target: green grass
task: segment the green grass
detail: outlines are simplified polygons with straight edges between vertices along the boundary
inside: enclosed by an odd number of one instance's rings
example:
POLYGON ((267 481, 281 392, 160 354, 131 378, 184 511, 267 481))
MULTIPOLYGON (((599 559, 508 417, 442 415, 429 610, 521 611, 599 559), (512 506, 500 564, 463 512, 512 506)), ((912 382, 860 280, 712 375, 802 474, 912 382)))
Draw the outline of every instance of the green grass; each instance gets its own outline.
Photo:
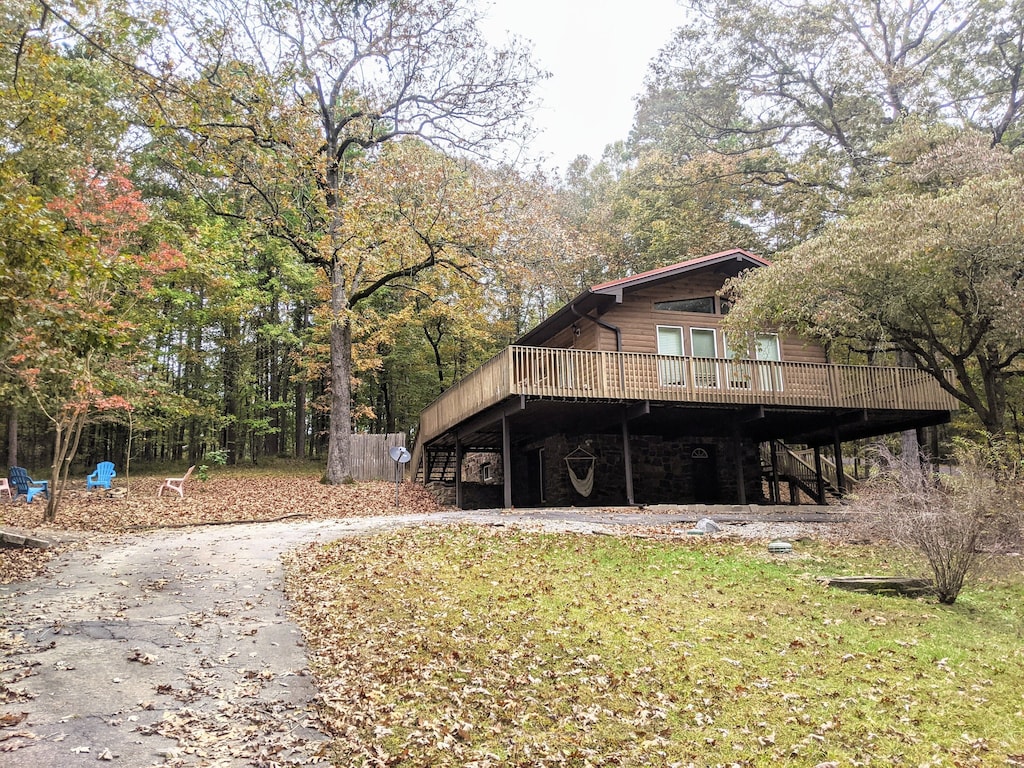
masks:
POLYGON ((897 555, 863 547, 797 544, 797 557, 770 556, 762 543, 545 535, 462 528, 404 531, 343 542, 296 557, 290 564, 290 585, 326 696, 325 718, 336 728, 336 765, 460 766, 511 765, 812 765, 831 760, 843 765, 1002 765, 1024 752, 1024 612, 1019 571, 981 582, 949 608, 930 601, 856 594, 825 588, 818 576, 879 571, 900 564, 897 555))

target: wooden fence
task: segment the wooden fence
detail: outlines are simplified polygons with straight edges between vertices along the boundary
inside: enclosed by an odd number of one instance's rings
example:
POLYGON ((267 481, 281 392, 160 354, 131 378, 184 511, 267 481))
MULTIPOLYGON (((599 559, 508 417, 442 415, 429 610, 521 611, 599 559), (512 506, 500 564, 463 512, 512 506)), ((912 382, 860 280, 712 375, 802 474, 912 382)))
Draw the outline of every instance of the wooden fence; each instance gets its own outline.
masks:
POLYGON ((389 456, 389 449, 395 446, 406 446, 406 436, 404 432, 387 434, 353 434, 351 445, 351 466, 353 479, 360 482, 379 480, 394 481, 396 462, 389 456))

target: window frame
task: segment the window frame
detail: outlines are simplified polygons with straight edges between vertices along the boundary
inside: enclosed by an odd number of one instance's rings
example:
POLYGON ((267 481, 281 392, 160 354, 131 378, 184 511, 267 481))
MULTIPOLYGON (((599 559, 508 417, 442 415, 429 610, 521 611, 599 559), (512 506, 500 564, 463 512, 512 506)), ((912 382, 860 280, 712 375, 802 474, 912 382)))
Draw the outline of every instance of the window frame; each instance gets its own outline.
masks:
POLYGON ((688 297, 658 301, 653 301, 653 310, 657 312, 690 313, 692 314, 711 315, 721 314, 718 297, 712 294, 711 296, 702 296, 688 297), (706 311, 702 309, 684 309, 664 306, 670 304, 688 302, 700 302, 705 301, 710 302, 710 310, 706 311))
POLYGON ((694 385, 703 388, 718 388, 720 383, 720 376, 718 370, 718 361, 722 359, 718 343, 718 329, 699 326, 688 326, 691 354, 691 362, 693 370, 694 385), (695 332, 710 333, 714 354, 710 356, 696 356, 695 332))
POLYGON ((656 324, 656 346, 658 358, 658 378, 660 386, 686 386, 685 364, 683 362, 686 356, 686 327, 656 324), (662 330, 678 332, 678 339, 679 353, 663 351, 662 342, 662 330), (679 361, 660 359, 665 357, 679 357, 679 361))

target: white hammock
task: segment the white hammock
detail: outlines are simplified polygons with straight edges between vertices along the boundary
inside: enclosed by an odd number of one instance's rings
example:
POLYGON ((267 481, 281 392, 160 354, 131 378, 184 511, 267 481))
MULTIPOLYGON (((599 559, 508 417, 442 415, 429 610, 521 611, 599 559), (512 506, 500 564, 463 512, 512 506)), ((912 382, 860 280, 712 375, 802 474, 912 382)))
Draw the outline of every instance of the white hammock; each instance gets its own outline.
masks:
POLYGON ((574 488, 580 495, 587 497, 592 493, 594 482, 594 471, 597 458, 582 448, 578 448, 565 457, 570 481, 574 488), (586 470, 582 478, 573 466, 573 462, 586 463, 586 470))

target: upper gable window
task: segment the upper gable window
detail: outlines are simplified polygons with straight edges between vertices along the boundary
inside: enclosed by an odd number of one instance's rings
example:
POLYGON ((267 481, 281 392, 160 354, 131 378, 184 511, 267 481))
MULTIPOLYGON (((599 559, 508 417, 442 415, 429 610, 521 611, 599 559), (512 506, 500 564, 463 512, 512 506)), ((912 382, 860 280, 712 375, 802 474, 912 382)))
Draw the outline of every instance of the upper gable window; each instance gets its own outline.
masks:
POLYGON ((658 311, 667 311, 715 314, 715 301, 713 296, 708 297, 692 298, 659 302, 655 302, 654 309, 658 311))

